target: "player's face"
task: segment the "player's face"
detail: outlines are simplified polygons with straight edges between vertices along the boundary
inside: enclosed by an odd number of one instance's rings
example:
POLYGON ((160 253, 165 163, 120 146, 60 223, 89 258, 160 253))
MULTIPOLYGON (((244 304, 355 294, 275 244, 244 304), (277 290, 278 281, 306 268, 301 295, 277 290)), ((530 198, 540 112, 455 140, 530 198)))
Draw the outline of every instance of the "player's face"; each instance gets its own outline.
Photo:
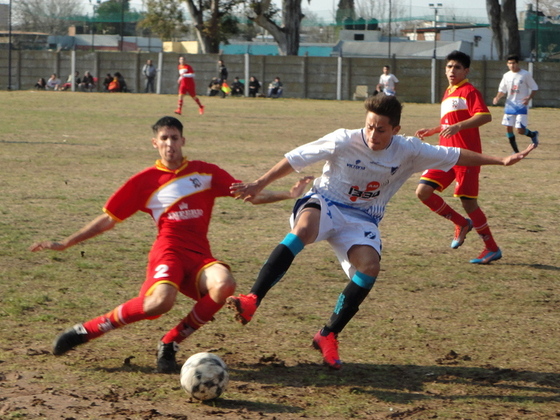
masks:
POLYGON ((182 151, 182 147, 185 143, 185 139, 177 128, 173 127, 161 127, 152 141, 153 147, 157 149, 160 155, 163 164, 170 169, 177 169, 181 165, 183 158, 182 151))
POLYGON ((446 76, 450 85, 456 85, 460 83, 467 78, 470 69, 465 67, 457 61, 451 60, 446 64, 446 76))
POLYGON ((514 72, 518 72, 520 69, 519 64, 517 61, 513 60, 508 60, 507 63, 507 65, 510 71, 514 72))
POLYGON ((375 151, 379 151, 383 150, 389 146, 391 142, 392 136, 397 134, 400 129, 400 126, 393 127, 389 122, 389 117, 378 115, 372 112, 368 112, 366 116, 365 133, 367 143, 369 148, 375 151))

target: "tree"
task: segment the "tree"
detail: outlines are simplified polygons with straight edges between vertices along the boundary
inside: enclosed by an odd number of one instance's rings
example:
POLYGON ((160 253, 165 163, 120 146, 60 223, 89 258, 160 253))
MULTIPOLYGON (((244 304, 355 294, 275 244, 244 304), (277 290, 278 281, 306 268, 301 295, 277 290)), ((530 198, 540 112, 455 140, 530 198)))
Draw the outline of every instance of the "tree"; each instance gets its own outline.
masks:
POLYGON ((148 30, 162 38, 163 41, 170 41, 183 34, 188 33, 188 27, 185 23, 185 18, 180 7, 180 1, 176 0, 148 0, 146 4, 147 8, 147 12, 144 19, 140 21, 138 26, 148 30))
POLYGON ((281 26, 276 23, 273 18, 277 11, 271 3, 271 0, 251 0, 250 5, 250 13, 249 18, 261 27, 270 33, 277 43, 280 55, 298 55, 300 40, 300 28, 301 22, 304 17, 301 6, 301 0, 282 0, 282 22, 281 26))
POLYGON ((221 42, 227 42, 230 35, 237 32, 236 20, 231 18, 231 11, 244 0, 197 0, 197 4, 192 0, 184 0, 189 11, 190 15, 193 20, 198 39, 203 53, 219 53, 219 47, 221 42))
POLYGON ((76 22, 73 17, 82 14, 82 8, 80 0, 21 0, 13 3, 14 16, 22 30, 42 32, 54 35, 64 35, 68 34, 68 27, 76 22))
POLYGON ((493 41, 495 45, 499 59, 502 60, 508 55, 513 54, 520 55, 521 48, 520 45, 520 39, 518 27, 518 21, 516 11, 516 0, 503 0, 501 6, 498 0, 486 0, 487 12, 493 35, 493 41))

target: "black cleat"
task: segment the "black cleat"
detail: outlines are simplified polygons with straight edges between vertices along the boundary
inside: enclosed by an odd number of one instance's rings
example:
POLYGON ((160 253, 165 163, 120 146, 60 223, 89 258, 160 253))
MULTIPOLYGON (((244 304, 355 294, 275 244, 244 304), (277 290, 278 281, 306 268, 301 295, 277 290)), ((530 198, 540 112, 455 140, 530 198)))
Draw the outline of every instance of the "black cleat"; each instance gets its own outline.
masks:
POLYGON ((176 354, 179 348, 179 346, 174 342, 166 344, 160 341, 158 345, 157 358, 157 371, 160 373, 175 373, 179 372, 179 367, 176 361, 176 354))
POLYGON ((64 354, 75 347, 88 341, 87 332, 81 323, 76 325, 68 329, 61 334, 54 340, 52 353, 56 356, 59 356, 64 354))

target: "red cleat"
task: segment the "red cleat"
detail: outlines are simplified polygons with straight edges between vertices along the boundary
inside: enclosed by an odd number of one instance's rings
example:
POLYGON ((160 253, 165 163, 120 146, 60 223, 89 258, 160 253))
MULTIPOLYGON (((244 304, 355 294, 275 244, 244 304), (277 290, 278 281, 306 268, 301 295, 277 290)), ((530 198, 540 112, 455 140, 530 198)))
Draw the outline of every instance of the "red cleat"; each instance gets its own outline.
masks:
POLYGON ((181 108, 177 108, 174 112, 175 112, 175 114, 181 115, 182 113, 182 112, 181 108))
POLYGON ((205 108, 204 106, 200 106, 199 109, 199 114, 202 115, 204 114, 204 108, 205 108))
POLYGON ((231 296, 227 298, 226 303, 227 307, 235 311, 235 319, 244 325, 250 322, 253 316, 257 309, 257 296, 252 293, 247 295, 231 296))
POLYGON ((314 348, 322 352, 324 364, 333 369, 338 370, 342 368, 342 363, 339 357, 338 352, 338 344, 337 335, 332 332, 325 336, 321 336, 320 331, 314 336, 312 344, 314 348))

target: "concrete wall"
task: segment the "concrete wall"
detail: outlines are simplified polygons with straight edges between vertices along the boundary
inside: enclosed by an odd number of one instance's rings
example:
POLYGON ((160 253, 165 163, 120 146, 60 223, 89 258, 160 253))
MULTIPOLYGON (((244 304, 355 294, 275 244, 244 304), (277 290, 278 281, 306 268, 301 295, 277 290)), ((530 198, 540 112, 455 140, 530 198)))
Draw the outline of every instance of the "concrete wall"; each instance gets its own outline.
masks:
MULTIPOLYGON (((383 65, 389 64, 394 74, 399 78, 398 97, 404 102, 429 103, 431 99, 431 59, 342 58, 326 57, 231 55, 213 55, 185 54, 186 61, 195 69, 198 95, 206 95, 210 79, 217 75, 216 64, 219 58, 223 59, 229 71, 230 80, 237 76, 244 80, 247 74, 257 77, 265 91, 269 82, 279 75, 284 85, 284 97, 337 100, 338 84, 340 80, 340 99, 350 101, 357 85, 368 85, 370 94, 379 80, 383 65), (338 74, 339 63, 342 71, 338 74)), ((86 70, 102 80, 105 74, 119 71, 125 78, 129 87, 134 93, 143 92, 143 80, 140 69, 149 57, 157 66, 159 57, 156 53, 116 52, 92 52, 76 51, 76 69, 83 75, 86 70)), ((13 90, 32 89, 39 77, 47 78, 55 71, 63 82, 71 72, 71 52, 60 52, 20 50, 12 52, 12 63, 11 82, 13 90)), ((534 76, 540 89, 533 102, 533 106, 560 107, 560 88, 556 79, 560 69, 560 63, 548 63, 534 63, 534 76)), ((473 61, 469 79, 483 93, 487 103, 491 103, 503 74, 507 69, 505 62, 493 61, 473 61)), ((160 72, 161 79, 160 94, 176 94, 178 53, 162 53, 160 72)), ((437 84, 435 96, 439 101, 448 83, 444 74, 445 60, 438 60, 436 78, 437 84)), ((8 88, 8 52, 3 49, 0 53, 0 89, 8 88)), ((527 68, 529 63, 522 63, 522 68, 527 68)))

